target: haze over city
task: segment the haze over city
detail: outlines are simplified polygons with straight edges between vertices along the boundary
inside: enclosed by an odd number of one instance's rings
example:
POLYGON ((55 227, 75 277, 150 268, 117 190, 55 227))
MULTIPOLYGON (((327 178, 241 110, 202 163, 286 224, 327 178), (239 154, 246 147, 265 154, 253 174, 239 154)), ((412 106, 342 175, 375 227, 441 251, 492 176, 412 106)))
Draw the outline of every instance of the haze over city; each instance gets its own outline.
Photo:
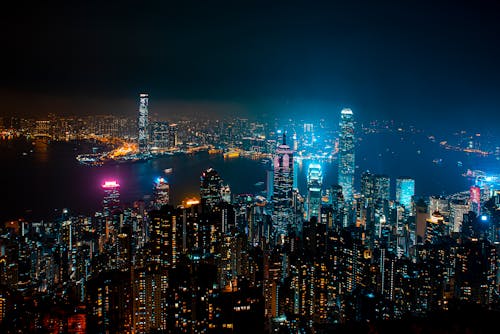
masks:
POLYGON ((0 37, 7 50, 0 88, 5 114, 42 115, 55 111, 66 114, 133 114, 136 108, 136 92, 147 91, 153 98, 154 112, 163 117, 186 112, 212 116, 223 114, 251 116, 301 114, 324 116, 347 106, 358 112, 358 120, 389 119, 418 122, 427 126, 461 128, 464 124, 496 130, 500 95, 498 59, 500 55, 498 41, 500 12, 496 1, 399 1, 259 2, 244 3, 224 1, 206 2, 187 1, 158 3, 99 3, 85 2, 74 4, 52 2, 48 4, 16 5, 1 15, 5 28, 0 37))

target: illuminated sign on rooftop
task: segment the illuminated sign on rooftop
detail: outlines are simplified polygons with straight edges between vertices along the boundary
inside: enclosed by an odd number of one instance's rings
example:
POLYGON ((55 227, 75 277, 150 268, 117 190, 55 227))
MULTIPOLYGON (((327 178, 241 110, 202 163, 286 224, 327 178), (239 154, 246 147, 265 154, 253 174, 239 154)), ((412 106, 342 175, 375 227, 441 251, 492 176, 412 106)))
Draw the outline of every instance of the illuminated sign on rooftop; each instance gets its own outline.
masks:
POLYGON ((115 180, 111 180, 109 181, 105 181, 102 185, 103 188, 116 188, 121 186, 117 183, 117 181, 115 180))

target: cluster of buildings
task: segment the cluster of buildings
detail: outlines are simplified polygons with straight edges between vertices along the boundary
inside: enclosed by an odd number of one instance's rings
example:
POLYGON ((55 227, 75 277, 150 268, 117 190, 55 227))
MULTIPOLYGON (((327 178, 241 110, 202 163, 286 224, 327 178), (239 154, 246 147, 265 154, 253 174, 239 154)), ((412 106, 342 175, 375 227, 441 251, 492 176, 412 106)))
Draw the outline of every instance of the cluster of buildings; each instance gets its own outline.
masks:
MULTIPOLYGON (((120 202, 120 184, 115 179, 104 182, 102 208, 92 216, 74 216, 66 209, 58 220, 46 222, 9 221, 0 228, 0 329, 27 332, 42 330, 70 333, 143 333, 164 332, 187 333, 269 333, 273 332, 326 333, 348 324, 370 321, 402 319, 407 316, 423 316, 461 304, 476 304, 492 310, 499 308, 500 189, 478 185, 465 192, 444 197, 415 198, 415 180, 400 176, 396 180, 395 198, 391 197, 390 176, 363 172, 358 192, 355 186, 355 122, 352 110, 343 109, 340 116, 340 132, 338 140, 338 185, 324 185, 321 164, 314 160, 308 165, 306 194, 297 189, 294 138, 283 130, 272 150, 272 163, 267 176, 267 195, 234 194, 217 171, 210 167, 200 173, 200 194, 179 204, 171 203, 168 180, 160 177, 153 182, 151 202, 138 201, 127 207, 120 202)), ((151 138, 147 116, 147 95, 141 95, 138 142, 139 150, 151 150, 150 143, 170 142, 171 124, 156 127, 151 138)), ((305 131, 312 146, 314 141, 307 126, 305 131)))

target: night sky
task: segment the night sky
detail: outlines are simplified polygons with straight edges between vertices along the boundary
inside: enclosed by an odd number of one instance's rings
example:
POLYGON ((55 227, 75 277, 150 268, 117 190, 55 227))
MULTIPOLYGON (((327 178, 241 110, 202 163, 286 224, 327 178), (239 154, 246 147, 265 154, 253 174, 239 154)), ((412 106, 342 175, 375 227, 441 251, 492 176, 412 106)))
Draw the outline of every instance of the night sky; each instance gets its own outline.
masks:
POLYGON ((1 12, 2 72, 0 78, 1 115, 46 115, 49 111, 61 114, 85 114, 108 113, 133 115, 136 110, 138 92, 150 92, 151 112, 163 117, 178 113, 196 113, 210 116, 220 114, 240 114, 249 116, 292 115, 303 114, 307 117, 337 115, 341 107, 351 107, 360 119, 392 118, 435 127, 465 124, 497 130, 500 126, 500 3, 494 0, 448 1, 329 1, 325 3, 310 0, 306 2, 290 1, 180 1, 163 3, 143 1, 93 4, 87 1, 44 4, 20 3, 1 12))

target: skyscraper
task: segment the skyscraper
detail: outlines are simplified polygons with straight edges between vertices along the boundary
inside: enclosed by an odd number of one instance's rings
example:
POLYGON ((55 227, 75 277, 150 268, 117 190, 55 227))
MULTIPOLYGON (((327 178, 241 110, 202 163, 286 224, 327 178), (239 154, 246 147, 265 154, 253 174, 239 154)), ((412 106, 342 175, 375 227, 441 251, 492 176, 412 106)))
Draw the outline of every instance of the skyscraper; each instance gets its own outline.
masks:
POLYGON ((115 210, 119 208, 120 204, 120 197, 119 192, 120 184, 118 184, 116 180, 105 181, 102 185, 103 191, 104 189, 103 208, 104 216, 110 216, 115 210))
POLYGON ((222 201, 222 196, 221 191, 223 186, 223 182, 216 170, 210 167, 206 170, 202 172, 200 179, 200 192, 201 202, 203 210, 210 212, 217 205, 222 201))
POLYGON ((286 143, 286 134, 283 134, 283 142, 276 150, 273 161, 274 174, 273 181, 273 195, 272 199, 273 205, 273 231, 276 236, 283 236, 287 235, 287 227, 293 220, 292 197, 294 169, 293 152, 286 143))
POLYGON ((351 203, 353 200, 354 174, 355 170, 355 141, 354 126, 353 113, 351 109, 346 108, 341 111, 340 131, 339 144, 339 156, 338 179, 338 184, 342 187, 344 199, 346 203, 351 203))
POLYGON ((165 149, 169 147, 169 124, 166 122, 153 122, 151 128, 152 126, 151 135, 151 150, 160 150, 165 149))
POLYGON ((169 204, 169 185, 168 181, 164 178, 163 177, 159 177, 155 180, 154 185, 154 190, 153 188, 154 193, 154 205, 156 209, 160 209, 163 205, 169 204))
POLYGON ((481 191, 479 187, 477 186, 471 186, 470 189, 470 210, 479 215, 481 210, 481 191))
POLYGON ((315 216, 319 219, 321 200, 321 196, 322 178, 323 180, 321 165, 317 163, 311 163, 308 168, 307 181, 308 192, 307 199, 307 220, 310 220, 311 217, 315 216))
POLYGON ((396 201, 404 206, 407 212, 412 212, 412 199, 415 194, 415 180, 410 178, 405 177, 401 177, 396 179, 396 201))
POLYGON ((148 94, 142 93, 140 95, 139 113, 138 118, 138 146, 139 152, 143 153, 148 151, 149 147, 149 131, 148 108, 148 94))
POLYGON ((169 148, 173 148, 177 146, 178 142, 177 135, 178 137, 178 129, 177 124, 171 124, 169 125, 168 134, 168 146, 169 148))
POLYGON ((389 200, 390 196, 390 179, 387 175, 375 174, 371 174, 368 170, 362 174, 361 179, 361 195, 363 196, 366 205, 379 202, 380 201, 389 200))

